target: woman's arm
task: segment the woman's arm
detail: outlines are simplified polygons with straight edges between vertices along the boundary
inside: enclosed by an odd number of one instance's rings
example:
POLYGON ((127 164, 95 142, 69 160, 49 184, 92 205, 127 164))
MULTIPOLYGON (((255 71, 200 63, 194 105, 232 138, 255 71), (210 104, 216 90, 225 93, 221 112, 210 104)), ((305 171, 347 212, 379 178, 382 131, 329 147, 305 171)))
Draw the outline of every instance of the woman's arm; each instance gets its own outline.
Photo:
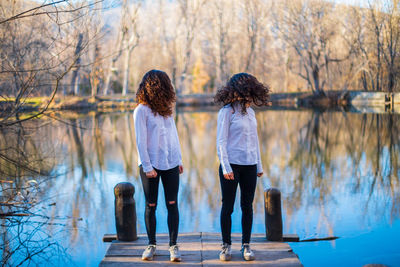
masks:
POLYGON ((137 148, 138 152, 144 172, 150 172, 154 170, 151 164, 148 152, 147 145, 147 130, 146 117, 145 110, 142 109, 137 107, 134 112, 134 122, 136 141, 137 148))
POLYGON ((220 160, 221 165, 224 176, 227 174, 232 173, 232 169, 229 163, 227 151, 227 145, 229 130, 231 112, 231 108, 222 108, 219 113, 218 115, 217 128, 217 153, 220 160))

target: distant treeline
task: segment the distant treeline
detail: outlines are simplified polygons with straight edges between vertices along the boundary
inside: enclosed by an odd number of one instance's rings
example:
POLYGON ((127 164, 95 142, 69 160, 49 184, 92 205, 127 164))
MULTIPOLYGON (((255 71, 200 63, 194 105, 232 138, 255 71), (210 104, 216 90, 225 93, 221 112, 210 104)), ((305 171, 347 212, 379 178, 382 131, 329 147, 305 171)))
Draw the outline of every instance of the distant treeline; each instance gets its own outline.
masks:
POLYGON ((5 97, 15 97, 16 107, 26 97, 56 94, 65 95, 103 95, 120 93, 125 94, 134 93, 143 74, 151 68, 162 69, 169 74, 178 93, 213 93, 231 74, 239 72, 249 72, 270 85, 274 92, 309 91, 322 95, 326 89, 343 90, 400 91, 400 6, 397 0, 367 1, 367 6, 353 6, 318 0, 286 0, 282 1, 262 0, 168 0, 146 1, 131 0, 107 1, 60 1, 49 2, 0 0, 0 96, 5 97))

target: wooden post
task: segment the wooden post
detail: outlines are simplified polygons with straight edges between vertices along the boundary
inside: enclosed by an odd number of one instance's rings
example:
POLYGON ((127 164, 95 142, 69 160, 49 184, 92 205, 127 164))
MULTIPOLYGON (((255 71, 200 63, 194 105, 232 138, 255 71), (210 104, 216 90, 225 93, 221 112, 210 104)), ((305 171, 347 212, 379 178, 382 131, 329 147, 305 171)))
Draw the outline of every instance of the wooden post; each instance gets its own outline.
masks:
POLYGON ((137 219, 136 214, 135 201, 133 197, 135 190, 134 186, 128 182, 123 182, 118 184, 114 187, 115 201, 115 215, 117 235, 117 239, 123 241, 132 241, 137 240, 137 232, 136 223, 137 219))
POLYGON ((265 207, 265 218, 266 234, 266 238, 270 241, 283 241, 282 228, 282 223, 281 200, 281 193, 278 189, 274 188, 266 189, 264 193, 265 207))

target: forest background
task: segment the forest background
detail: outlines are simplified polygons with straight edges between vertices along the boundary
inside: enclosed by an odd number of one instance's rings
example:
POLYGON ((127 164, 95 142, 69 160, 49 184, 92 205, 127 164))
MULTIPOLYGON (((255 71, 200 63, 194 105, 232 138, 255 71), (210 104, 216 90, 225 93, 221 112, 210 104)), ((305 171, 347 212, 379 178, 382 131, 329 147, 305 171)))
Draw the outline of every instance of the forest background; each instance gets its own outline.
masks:
POLYGON ((153 68, 164 70, 169 74, 178 94, 213 94, 233 73, 248 72, 270 85, 274 93, 306 91, 323 96, 327 90, 354 90, 396 92, 400 90, 400 6, 397 0, 371 0, 353 5, 319 0, 286 0, 282 1, 260 0, 165 0, 143 1, 136 0, 46 1, 0 0, 0 96, 2 100, 12 101, 17 111, 27 97, 50 96, 50 101, 56 96, 78 95, 101 96, 115 94, 129 95, 135 92, 144 73, 153 68))

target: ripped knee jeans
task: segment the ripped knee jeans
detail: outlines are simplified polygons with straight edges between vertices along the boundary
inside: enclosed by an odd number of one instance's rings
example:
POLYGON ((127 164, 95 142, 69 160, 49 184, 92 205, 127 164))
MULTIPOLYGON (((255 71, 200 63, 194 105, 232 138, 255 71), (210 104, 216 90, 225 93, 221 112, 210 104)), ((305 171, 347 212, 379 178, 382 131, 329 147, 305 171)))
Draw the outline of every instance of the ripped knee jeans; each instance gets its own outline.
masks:
POLYGON ((179 223, 179 216, 177 196, 179 185, 179 166, 168 170, 162 170, 154 169, 157 173, 157 177, 153 178, 147 178, 143 170, 142 166, 140 166, 140 174, 146 201, 145 214, 145 222, 149 243, 155 245, 156 243, 156 210, 157 206, 159 182, 161 177, 161 179, 164 189, 165 201, 168 212, 168 216, 169 242, 169 246, 176 245, 179 223))

